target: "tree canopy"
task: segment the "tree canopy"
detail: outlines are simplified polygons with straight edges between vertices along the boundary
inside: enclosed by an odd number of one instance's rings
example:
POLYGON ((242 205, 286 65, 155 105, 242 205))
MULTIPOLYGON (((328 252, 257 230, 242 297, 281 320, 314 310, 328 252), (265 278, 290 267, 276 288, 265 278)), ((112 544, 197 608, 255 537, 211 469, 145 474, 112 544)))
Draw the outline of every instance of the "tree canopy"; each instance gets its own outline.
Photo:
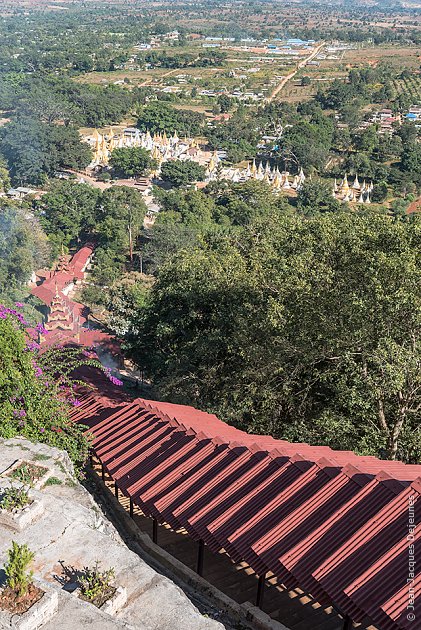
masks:
POLYGON ((56 171, 65 168, 81 169, 87 166, 91 160, 91 151, 88 145, 82 142, 78 130, 73 127, 50 125, 31 118, 21 118, 4 126, 0 132, 1 146, 1 154, 7 162, 12 179, 20 184, 24 183, 39 184, 43 181, 43 176, 52 174, 56 171))
POLYGON ((297 202, 297 206, 300 212, 304 214, 309 215, 319 212, 333 212, 338 211, 341 207, 340 202, 333 197, 330 186, 320 181, 307 181, 303 185, 298 194, 297 202))
POLYGON ((29 210, 23 208, 3 200, 0 204, 0 294, 4 294, 10 289, 26 285, 30 279, 33 271, 40 268, 47 262, 49 251, 47 238, 38 221, 29 210))
POLYGON ((189 160, 184 161, 178 160, 170 161, 164 163, 161 168, 161 176, 163 180, 168 182, 173 186, 177 187, 182 187, 204 179, 205 172, 205 168, 197 163, 189 160))
POLYGON ((151 158, 150 152, 143 148, 139 147, 128 147, 124 148, 116 148, 112 153, 110 161, 110 165, 117 174, 126 177, 136 177, 146 175, 148 171, 157 165, 156 161, 151 158))
POLYGON ((71 181, 57 181, 49 192, 43 196, 36 204, 37 212, 44 227, 49 236, 53 257, 57 255, 63 245, 67 247, 84 237, 86 238, 94 232, 96 228, 99 201, 101 196, 99 191, 86 184, 81 184, 71 181))
POLYGON ((204 115, 191 110, 177 109, 167 103, 160 101, 153 101, 140 108, 138 122, 138 126, 143 132, 148 130, 152 133, 166 132, 172 134, 176 132, 181 136, 191 136, 200 135, 203 130, 205 121, 204 115))
POLYGON ((69 181, 56 181, 48 192, 35 205, 37 214, 47 234, 51 245, 53 259, 57 256, 62 246, 68 247, 78 245, 81 241, 94 240, 98 245, 95 258, 95 278, 105 285, 120 276, 124 272, 127 261, 132 265, 136 256, 136 246, 142 227, 146 209, 142 196, 136 189, 126 186, 112 187, 102 192, 88 185, 69 181))
POLYGON ((161 269, 146 306, 133 310, 130 328, 131 354, 153 379, 160 393, 172 400, 207 408, 246 429, 295 440, 352 449, 365 453, 414 461, 420 456, 421 366, 420 329, 421 223, 393 221, 384 215, 363 215, 340 212, 321 214, 308 218, 286 214, 255 221, 239 233, 207 237, 205 245, 180 252, 161 269))

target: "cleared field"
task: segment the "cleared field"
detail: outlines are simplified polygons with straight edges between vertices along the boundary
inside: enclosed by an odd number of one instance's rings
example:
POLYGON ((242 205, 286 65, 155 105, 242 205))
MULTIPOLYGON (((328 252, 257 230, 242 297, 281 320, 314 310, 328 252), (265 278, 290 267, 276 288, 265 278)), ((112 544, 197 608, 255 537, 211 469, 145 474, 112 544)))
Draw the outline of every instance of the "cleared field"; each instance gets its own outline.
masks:
POLYGON ((351 66, 358 65, 369 65, 376 66, 379 62, 383 62, 396 68, 405 68, 418 70, 421 58, 420 53, 420 49, 414 46, 410 47, 389 46, 389 47, 378 46, 370 48, 361 48, 354 50, 350 50, 346 51, 343 59, 345 63, 351 66))
POLYGON ((279 100, 291 103, 296 103, 305 101, 311 99, 317 91, 319 84, 313 80, 311 84, 306 86, 301 86, 301 79, 293 80, 287 83, 279 95, 279 100))
POLYGON ((95 84, 108 83, 113 83, 117 81, 122 81, 126 78, 130 80, 134 83, 153 82, 155 79, 159 81, 168 71, 168 69, 162 69, 158 68, 153 70, 120 70, 105 72, 92 72, 82 75, 76 79, 78 82, 95 84))
POLYGON ((174 103, 172 104, 175 109, 182 110, 194 111, 196 112, 205 114, 205 116, 210 118, 214 116, 211 107, 207 105, 199 105, 193 104, 189 103, 174 103))

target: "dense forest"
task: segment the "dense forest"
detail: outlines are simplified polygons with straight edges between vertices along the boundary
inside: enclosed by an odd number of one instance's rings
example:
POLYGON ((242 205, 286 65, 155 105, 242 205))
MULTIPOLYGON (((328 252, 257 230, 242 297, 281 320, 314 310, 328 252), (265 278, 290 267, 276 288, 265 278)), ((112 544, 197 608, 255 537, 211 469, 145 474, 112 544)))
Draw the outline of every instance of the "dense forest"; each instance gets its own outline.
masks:
MULTIPOLYGON (((366 209, 358 212, 324 201, 314 202, 316 182, 308 182, 301 192, 295 209, 282 198, 273 196, 264 182, 228 185, 216 182, 205 192, 184 188, 157 192, 162 209, 153 227, 139 232, 132 259, 123 218, 118 250, 103 235, 104 226, 92 228, 92 218, 78 224, 98 235, 105 247, 100 247, 89 285, 83 291, 82 300, 104 316, 108 326, 122 340, 125 351, 153 382, 152 395, 206 409, 243 428, 295 440, 353 449, 359 452, 415 462, 420 456, 420 349, 421 225, 418 218, 404 219, 366 209)), ((48 195, 43 200, 45 230, 56 231, 47 221, 56 220, 61 202, 48 195)), ((90 205, 93 209, 104 206, 104 197, 90 205)), ((67 240, 77 239, 76 230, 67 240)))

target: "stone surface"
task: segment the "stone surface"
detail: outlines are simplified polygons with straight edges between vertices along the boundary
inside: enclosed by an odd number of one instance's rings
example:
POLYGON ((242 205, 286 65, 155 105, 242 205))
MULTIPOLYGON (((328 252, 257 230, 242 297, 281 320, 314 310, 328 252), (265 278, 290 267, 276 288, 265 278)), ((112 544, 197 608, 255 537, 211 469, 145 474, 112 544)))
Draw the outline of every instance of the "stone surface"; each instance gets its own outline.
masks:
MULTIPOLYGON (((0 509, 0 526, 7 527, 13 530, 21 531, 40 518, 44 511, 44 504, 42 498, 42 493, 30 489, 28 492, 29 499, 33 502, 19 510, 15 510, 11 512, 6 510, 0 509)), ((4 490, 12 486, 17 487, 23 484, 17 484, 5 479, 0 478, 0 496, 2 495, 4 490)))
MULTIPOLYGON (((30 460, 19 458, 9 466, 1 471, 0 478, 3 477, 7 479, 11 478, 11 474, 19 467, 26 464, 30 460)), ((37 481, 33 483, 31 487, 39 489, 44 485, 47 480, 51 475, 51 471, 40 463, 38 462, 34 462, 35 464, 40 466, 40 468, 46 468, 46 470, 43 474, 37 481)))
POLYGON ((143 626, 137 624, 135 628, 124 621, 113 618, 96 607, 86 603, 82 602, 65 591, 61 590, 58 594, 59 600, 59 614, 49 622, 44 625, 42 630, 82 630, 86 628, 86 630, 146 630, 143 626))
POLYGON ((102 611, 110 615, 114 615, 123 608, 127 601, 127 591, 125 587, 118 586, 113 596, 106 602, 101 606, 102 611))
POLYGON ((139 610, 128 609, 124 617, 127 621, 137 627, 139 620, 147 630, 174 630, 178 628, 185 630, 212 630, 215 628, 223 628, 222 624, 218 623, 211 619, 206 619, 197 611, 193 615, 191 610, 186 608, 185 603, 185 594, 179 589, 169 580, 158 576, 150 585, 141 598, 143 606, 139 610), (165 602, 169 608, 163 605, 165 602))
POLYGON ((30 609, 21 615, 11 614, 4 611, 0 611, 0 629, 33 630, 37 630, 42 627, 56 615, 58 608, 58 594, 56 590, 50 588, 46 585, 36 581, 35 584, 45 591, 40 600, 30 607, 30 609))
POLYGON ((222 630, 224 626, 215 620, 203 616, 180 588, 167 578, 156 572, 126 546, 115 528, 105 517, 86 489, 75 481, 71 465, 66 454, 46 446, 15 439, 0 442, 0 471, 5 469, 20 458, 48 467, 51 475, 61 480, 61 485, 47 485, 41 490, 44 504, 44 512, 40 519, 30 524, 24 531, 15 533, 0 526, 0 563, 4 566, 12 539, 20 543, 26 543, 35 554, 34 571, 35 577, 46 581, 59 591, 59 611, 55 619, 45 625, 44 629, 60 628, 60 630, 86 628, 91 629, 132 628, 139 630, 222 630), (100 560, 100 569, 115 568, 115 584, 126 588, 127 602, 114 618, 90 604, 82 601, 61 590, 66 582, 75 582, 75 573, 87 566, 92 567, 96 560, 100 560))
MULTIPOLYGON (((125 587, 118 586, 115 591, 112 597, 103 604, 100 608, 102 612, 106 613, 111 616, 113 616, 124 607, 127 601, 127 591, 125 587)), ((70 591, 74 597, 80 598, 80 589, 76 583, 72 583, 70 586, 70 591)))

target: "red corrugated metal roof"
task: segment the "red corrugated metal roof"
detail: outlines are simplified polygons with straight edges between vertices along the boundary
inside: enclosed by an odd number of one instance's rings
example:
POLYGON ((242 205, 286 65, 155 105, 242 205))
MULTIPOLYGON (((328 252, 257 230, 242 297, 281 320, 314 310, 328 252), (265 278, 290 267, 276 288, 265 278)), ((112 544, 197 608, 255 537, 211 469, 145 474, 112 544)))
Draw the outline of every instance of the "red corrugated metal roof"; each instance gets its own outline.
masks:
POLYGON ((381 607, 381 611, 384 613, 388 627, 393 628, 397 625, 404 630, 412 630, 417 627, 418 622, 414 625, 417 609, 415 608, 414 603, 418 602, 421 597, 421 572, 413 578, 409 578, 409 582, 401 588, 381 607), (407 616, 412 614, 415 615, 415 619, 407 616), (389 625, 391 620, 396 625, 389 625))
POLYGON ((37 276, 42 280, 41 284, 33 287, 31 292, 40 299, 49 307, 50 311, 47 318, 49 333, 42 341, 44 347, 57 344, 68 344, 73 343, 84 346, 94 346, 110 352, 115 355, 121 354, 119 344, 107 334, 99 330, 89 330, 82 327, 86 322, 84 305, 75 301, 62 291, 76 279, 82 279, 84 275, 84 270, 93 252, 94 246, 91 244, 87 244, 79 250, 70 260, 66 261, 64 268, 53 271, 41 270, 37 272, 37 276), (61 315, 60 320, 63 324, 57 328, 55 317, 57 313, 61 315), (54 308, 52 304, 57 294, 59 298, 59 305, 54 308))
MULTIPOLYGON (((382 630, 415 629, 405 624, 405 584, 407 577, 407 525, 409 496, 419 497, 421 489, 421 467, 358 456, 351 452, 302 444, 294 444, 268 436, 250 435, 226 424, 213 415, 189 407, 139 399, 128 401, 111 389, 106 397, 94 392, 81 396, 82 405, 74 410, 73 419, 89 425, 93 433, 95 452, 123 493, 131 497, 146 513, 176 528, 184 527, 194 539, 203 539, 214 552, 224 549, 235 561, 246 560, 259 575, 270 571, 288 586, 300 585, 321 601, 333 602, 343 613, 360 622, 368 615, 382 630)), ((417 577, 416 596, 420 598, 420 585, 417 577)))

